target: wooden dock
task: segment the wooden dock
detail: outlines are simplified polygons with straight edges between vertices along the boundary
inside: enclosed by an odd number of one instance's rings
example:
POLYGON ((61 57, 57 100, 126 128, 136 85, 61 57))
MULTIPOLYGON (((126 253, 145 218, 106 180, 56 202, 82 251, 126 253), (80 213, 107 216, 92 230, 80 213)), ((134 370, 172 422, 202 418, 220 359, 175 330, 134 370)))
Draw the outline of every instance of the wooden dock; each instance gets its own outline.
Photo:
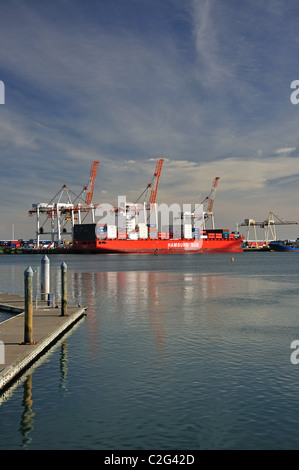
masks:
POLYGON ((67 316, 61 316, 61 309, 48 306, 46 301, 39 301, 38 306, 33 311, 33 340, 35 344, 22 344, 24 341, 24 297, 8 294, 0 293, 0 310, 14 313, 14 317, 0 323, 0 344, 2 356, 2 365, 0 362, 0 393, 6 388, 26 369, 45 352, 68 330, 79 320, 86 315, 86 307, 75 306, 68 304, 67 311, 67 316))

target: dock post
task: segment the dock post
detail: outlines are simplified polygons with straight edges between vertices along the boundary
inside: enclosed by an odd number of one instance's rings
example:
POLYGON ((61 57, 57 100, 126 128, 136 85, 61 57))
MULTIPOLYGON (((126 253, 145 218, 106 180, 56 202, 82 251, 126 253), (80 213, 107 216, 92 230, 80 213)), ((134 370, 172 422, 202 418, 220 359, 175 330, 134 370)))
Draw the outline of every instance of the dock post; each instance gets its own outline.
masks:
POLYGON ((61 316, 67 316, 67 266, 65 262, 64 261, 61 265, 61 316))
POLYGON ((46 300, 48 297, 49 292, 50 294, 50 263, 49 259, 46 255, 42 258, 41 263, 41 300, 46 300))
POLYGON ((25 297, 24 314, 25 319, 24 330, 24 344, 35 344, 33 341, 33 271, 30 265, 24 272, 24 293, 25 297))

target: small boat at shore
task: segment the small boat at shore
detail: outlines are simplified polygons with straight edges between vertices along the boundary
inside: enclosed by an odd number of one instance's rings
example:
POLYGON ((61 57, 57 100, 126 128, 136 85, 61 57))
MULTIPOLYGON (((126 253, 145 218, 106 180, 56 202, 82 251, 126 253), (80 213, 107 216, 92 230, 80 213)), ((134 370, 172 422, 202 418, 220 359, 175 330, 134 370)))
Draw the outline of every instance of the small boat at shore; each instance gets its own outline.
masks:
POLYGON ((298 238, 295 242, 285 241, 284 242, 280 241, 272 241, 269 243, 269 247, 271 251, 295 251, 299 252, 299 240, 298 238))

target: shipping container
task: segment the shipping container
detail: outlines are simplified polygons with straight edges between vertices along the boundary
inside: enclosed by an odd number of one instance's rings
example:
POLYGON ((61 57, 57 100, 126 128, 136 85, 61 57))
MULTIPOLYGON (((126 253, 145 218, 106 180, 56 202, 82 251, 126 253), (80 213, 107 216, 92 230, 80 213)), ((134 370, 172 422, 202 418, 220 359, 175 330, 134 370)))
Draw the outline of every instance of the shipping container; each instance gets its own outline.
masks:
POLYGON ((183 237, 186 239, 192 239, 192 232, 188 231, 184 231, 183 237))
POLYGON ((169 238, 169 232, 159 232, 158 234, 158 238, 165 239, 169 238))
POLYGON ((118 231, 118 237, 116 238, 121 239, 126 239, 127 237, 126 231, 118 231))
POLYGON ((112 239, 118 238, 117 237, 117 227, 114 225, 108 225, 107 228, 107 238, 112 239))
POLYGON ((138 234, 135 232, 131 232, 133 233, 128 234, 128 238, 132 240, 137 240, 138 238, 138 234))
POLYGON ((195 239, 199 239, 200 237, 200 232, 199 228, 192 228, 192 237, 195 239))
POLYGON ((139 232, 139 238, 144 239, 148 238, 148 231, 147 227, 143 229, 140 229, 139 232))
POLYGON ((74 239, 74 240, 79 241, 89 240, 93 240, 95 236, 96 232, 96 224, 76 224, 73 229, 74 239))

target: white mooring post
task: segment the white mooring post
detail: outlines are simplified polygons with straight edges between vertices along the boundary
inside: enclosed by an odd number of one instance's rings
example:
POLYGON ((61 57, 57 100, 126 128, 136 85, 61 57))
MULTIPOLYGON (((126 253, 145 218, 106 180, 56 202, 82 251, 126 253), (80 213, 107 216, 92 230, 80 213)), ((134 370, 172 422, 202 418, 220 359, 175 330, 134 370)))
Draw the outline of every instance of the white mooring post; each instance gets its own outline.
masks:
POLYGON ((49 259, 46 255, 42 258, 41 263, 41 300, 47 300, 50 292, 50 263, 49 259))

